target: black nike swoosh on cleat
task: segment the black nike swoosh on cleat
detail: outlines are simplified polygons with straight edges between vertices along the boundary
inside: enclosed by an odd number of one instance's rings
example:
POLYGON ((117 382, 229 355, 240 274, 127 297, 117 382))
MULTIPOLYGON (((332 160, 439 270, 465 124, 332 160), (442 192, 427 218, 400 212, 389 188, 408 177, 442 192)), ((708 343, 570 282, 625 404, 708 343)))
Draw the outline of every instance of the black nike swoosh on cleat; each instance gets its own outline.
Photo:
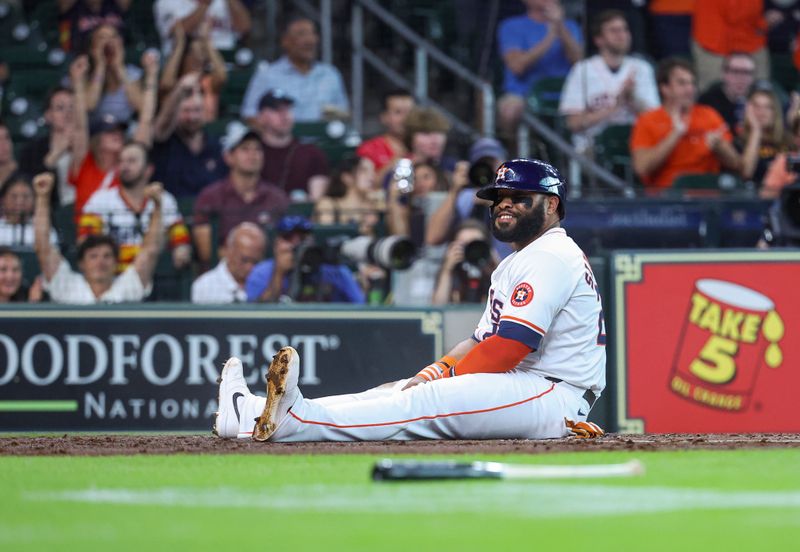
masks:
POLYGON ((237 392, 233 394, 232 401, 233 401, 233 405, 237 419, 238 420, 240 420, 240 415, 237 402, 237 398, 240 397, 244 397, 243 393, 237 392))
MULTIPOLYGON (((586 416, 586 413, 582 412, 579 408, 578 414, 581 416, 586 416)), ((238 411, 237 413, 237 419, 238 417, 238 411)))

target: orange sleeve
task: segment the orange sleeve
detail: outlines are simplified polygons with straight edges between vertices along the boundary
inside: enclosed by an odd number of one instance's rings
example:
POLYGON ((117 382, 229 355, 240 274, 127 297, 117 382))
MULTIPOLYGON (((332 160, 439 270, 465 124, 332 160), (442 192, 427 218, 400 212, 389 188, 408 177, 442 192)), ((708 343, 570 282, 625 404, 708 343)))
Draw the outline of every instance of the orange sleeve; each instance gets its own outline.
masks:
POLYGON ((533 349, 519 341, 494 335, 474 346, 455 366, 455 375, 461 375, 475 373, 497 373, 508 372, 516 367, 533 349))
POLYGON ((630 145, 630 152, 638 149, 647 148, 655 146, 660 140, 653 131, 652 118, 646 113, 638 118, 631 132, 630 145))

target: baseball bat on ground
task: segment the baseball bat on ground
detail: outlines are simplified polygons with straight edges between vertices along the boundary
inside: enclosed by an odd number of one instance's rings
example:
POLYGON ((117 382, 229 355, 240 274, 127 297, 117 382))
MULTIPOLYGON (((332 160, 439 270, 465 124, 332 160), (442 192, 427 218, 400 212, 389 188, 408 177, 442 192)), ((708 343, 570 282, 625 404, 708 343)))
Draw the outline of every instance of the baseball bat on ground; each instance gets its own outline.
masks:
POLYGON ((469 479, 552 479, 624 477, 644 474, 644 466, 638 459, 619 464, 571 465, 526 465, 491 462, 419 461, 400 461, 387 459, 377 461, 372 472, 372 479, 376 481, 469 479))

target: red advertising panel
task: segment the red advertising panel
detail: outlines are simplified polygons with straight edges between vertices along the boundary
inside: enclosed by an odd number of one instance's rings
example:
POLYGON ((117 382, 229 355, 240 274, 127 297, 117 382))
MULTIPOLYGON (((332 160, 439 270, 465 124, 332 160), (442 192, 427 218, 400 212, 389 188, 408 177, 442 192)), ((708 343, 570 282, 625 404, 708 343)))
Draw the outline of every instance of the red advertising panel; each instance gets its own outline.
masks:
POLYGON ((656 433, 727 432, 800 432, 795 391, 800 389, 800 293, 796 290, 800 277, 800 253, 778 252, 707 252, 681 253, 618 254, 614 257, 615 345, 617 367, 619 431, 656 433))

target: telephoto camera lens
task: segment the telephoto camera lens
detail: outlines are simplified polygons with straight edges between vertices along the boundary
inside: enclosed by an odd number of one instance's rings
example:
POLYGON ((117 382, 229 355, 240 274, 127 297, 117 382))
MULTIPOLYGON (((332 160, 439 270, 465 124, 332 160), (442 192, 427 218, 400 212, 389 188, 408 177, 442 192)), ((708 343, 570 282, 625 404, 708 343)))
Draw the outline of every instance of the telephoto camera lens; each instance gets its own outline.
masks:
POLYGON ((416 247, 408 238, 399 236, 391 236, 377 239, 366 236, 360 236, 343 242, 341 246, 341 254, 356 262, 370 262, 388 270, 402 270, 410 267, 416 254, 416 247))

